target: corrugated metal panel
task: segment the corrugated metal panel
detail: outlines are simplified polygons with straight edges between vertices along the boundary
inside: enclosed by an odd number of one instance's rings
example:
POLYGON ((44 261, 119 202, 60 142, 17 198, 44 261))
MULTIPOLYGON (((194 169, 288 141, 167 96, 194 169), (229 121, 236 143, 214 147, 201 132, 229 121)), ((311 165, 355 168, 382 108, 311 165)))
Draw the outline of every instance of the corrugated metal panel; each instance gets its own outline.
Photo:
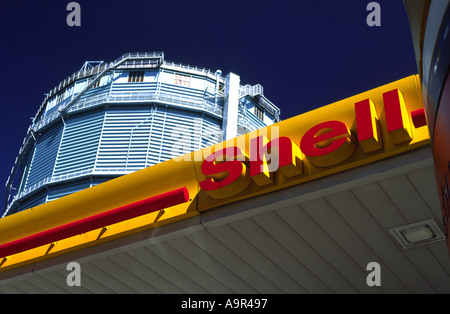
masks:
POLYGON ((247 112, 245 115, 245 116, 248 120, 249 124, 249 128, 252 130, 256 130, 265 127, 266 125, 263 121, 257 118, 254 114, 247 112))
POLYGON ((214 145, 223 141, 223 132, 221 126, 222 122, 219 122, 208 117, 204 116, 203 119, 201 127, 201 135, 202 133, 201 140, 201 148, 203 148, 214 145))
POLYGON ((98 154, 96 164, 96 169, 107 169, 111 168, 124 170, 129 169, 145 167, 149 141, 152 118, 152 108, 138 108, 140 109, 129 110, 111 109, 106 112, 104 125, 99 145, 98 154))
POLYGON ((57 125, 48 130, 42 135, 37 139, 32 162, 31 163, 30 169, 26 184, 26 189, 44 179, 52 176, 53 171, 55 163, 56 157, 60 143, 63 127, 62 123, 58 123, 57 125))
POLYGON ((119 96, 123 95, 123 93, 127 94, 128 93, 140 92, 141 93, 143 92, 151 94, 156 92, 157 83, 155 82, 144 82, 140 83, 114 83, 111 88, 111 96, 119 96))
POLYGON ((27 177, 29 173, 30 166, 33 159, 33 158, 35 147, 33 147, 24 160, 26 160, 25 164, 24 162, 23 170, 20 174, 20 184, 18 189, 18 193, 21 193, 25 187, 26 183, 27 177))
POLYGON ((202 115, 165 108, 158 111, 158 113, 155 117, 155 121, 159 121, 161 123, 154 123, 153 128, 156 138, 152 137, 152 142, 153 142, 160 146, 160 151, 159 162, 163 161, 197 150, 201 148, 202 126, 203 118, 200 116, 202 115))
POLYGON ((98 156, 96 165, 96 169, 113 169, 130 170, 141 169, 184 154, 217 143, 213 140, 220 134, 220 124, 210 119, 206 120, 198 114, 185 112, 159 107, 151 108, 139 108, 132 110, 126 110, 112 109, 107 112, 103 132, 101 138, 98 156), (202 140, 202 133, 209 133, 205 141, 202 140))
POLYGON ((104 112, 95 112, 86 115, 82 115, 70 118, 66 120, 66 124, 63 135, 60 149, 57 158, 54 176, 57 176, 72 172, 95 168, 94 167, 104 116, 104 112))
POLYGON ((200 90, 187 87, 180 86, 172 84, 162 83, 160 83, 160 90, 162 93, 166 93, 184 96, 190 97, 192 98, 196 98, 200 100, 204 98, 205 92, 204 90, 200 90))
POLYGON ((70 194, 89 188, 91 185, 90 179, 77 182, 73 183, 66 183, 63 185, 57 186, 53 186, 49 188, 49 194, 48 192, 47 202, 52 201, 70 194))

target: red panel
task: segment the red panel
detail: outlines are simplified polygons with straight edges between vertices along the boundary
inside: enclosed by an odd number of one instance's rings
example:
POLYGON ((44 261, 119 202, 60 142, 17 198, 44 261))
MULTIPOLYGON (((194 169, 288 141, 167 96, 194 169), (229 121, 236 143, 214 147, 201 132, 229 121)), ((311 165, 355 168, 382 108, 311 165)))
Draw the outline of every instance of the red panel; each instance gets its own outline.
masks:
POLYGON ((373 131, 372 116, 370 108, 370 99, 365 99, 365 100, 355 103, 355 117, 356 117, 358 140, 363 141, 374 137, 373 131))
POLYGON ((403 129, 403 123, 399 93, 399 89, 394 90, 390 91, 383 94, 384 105, 386 117, 387 130, 389 133, 399 129, 403 129))
POLYGON ((415 128, 418 128, 427 125, 427 121, 426 119, 425 112, 424 108, 420 108, 422 109, 415 110, 411 112, 411 117, 415 128))
POLYGON ((189 200, 189 194, 187 189, 184 187, 179 189, 168 192, 130 204, 92 216, 76 221, 48 230, 20 239, 4 244, 0 245, 0 257, 4 257, 57 241, 123 221, 186 202, 189 200))

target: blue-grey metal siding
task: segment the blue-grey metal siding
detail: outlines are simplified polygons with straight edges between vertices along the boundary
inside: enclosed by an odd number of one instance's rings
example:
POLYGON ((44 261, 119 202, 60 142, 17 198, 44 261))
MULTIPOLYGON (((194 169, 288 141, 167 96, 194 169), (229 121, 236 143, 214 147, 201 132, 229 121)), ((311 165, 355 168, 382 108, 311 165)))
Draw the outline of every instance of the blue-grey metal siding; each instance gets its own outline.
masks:
POLYGON ((155 82, 143 82, 139 83, 114 83, 111 88, 111 96, 123 96, 123 94, 127 95, 133 93, 139 93, 154 94, 156 91, 157 87, 157 83, 155 82))
POLYGON ((29 173, 26 184, 26 189, 38 183, 43 180, 52 176, 59 147, 63 128, 63 124, 60 123, 48 130, 40 136, 37 139, 33 157, 30 167, 29 173))
POLYGON ((104 118, 104 112, 102 111, 72 117, 66 120, 66 124, 62 138, 61 145, 57 158, 57 161, 54 173, 55 177, 65 174, 77 171, 81 171, 94 168, 101 131, 104 118))
POLYGON ((146 158, 149 144, 150 130, 149 126, 152 113, 152 108, 139 108, 134 109, 109 109, 105 115, 105 119, 98 149, 98 154, 95 168, 99 171, 105 171, 109 169, 115 169, 119 171, 131 170, 135 168, 143 169, 146 165, 146 158))

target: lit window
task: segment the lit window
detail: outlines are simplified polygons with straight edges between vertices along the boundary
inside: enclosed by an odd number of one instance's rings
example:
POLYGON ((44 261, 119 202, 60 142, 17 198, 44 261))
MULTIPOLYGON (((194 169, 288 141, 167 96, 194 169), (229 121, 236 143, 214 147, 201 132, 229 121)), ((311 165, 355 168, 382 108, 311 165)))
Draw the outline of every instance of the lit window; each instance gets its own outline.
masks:
POLYGON ((128 82, 143 82, 144 80, 145 72, 143 71, 131 71, 130 73, 129 71, 128 82))
POLYGON ((183 86, 190 87, 191 78, 190 76, 180 75, 176 74, 174 78, 174 84, 177 85, 183 86))
POLYGON ((254 112, 255 116, 259 118, 259 119, 263 121, 264 117, 264 111, 259 108, 255 106, 254 108, 254 112))

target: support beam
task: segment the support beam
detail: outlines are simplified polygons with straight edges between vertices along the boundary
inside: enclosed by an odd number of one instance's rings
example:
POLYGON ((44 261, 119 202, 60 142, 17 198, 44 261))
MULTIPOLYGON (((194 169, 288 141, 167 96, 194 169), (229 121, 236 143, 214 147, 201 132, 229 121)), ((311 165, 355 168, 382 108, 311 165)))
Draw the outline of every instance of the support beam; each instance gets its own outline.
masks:
POLYGON ((233 73, 228 73, 225 79, 225 96, 224 109, 223 126, 222 128, 225 133, 225 141, 236 137, 237 133, 238 109, 239 99, 240 77, 233 73))

